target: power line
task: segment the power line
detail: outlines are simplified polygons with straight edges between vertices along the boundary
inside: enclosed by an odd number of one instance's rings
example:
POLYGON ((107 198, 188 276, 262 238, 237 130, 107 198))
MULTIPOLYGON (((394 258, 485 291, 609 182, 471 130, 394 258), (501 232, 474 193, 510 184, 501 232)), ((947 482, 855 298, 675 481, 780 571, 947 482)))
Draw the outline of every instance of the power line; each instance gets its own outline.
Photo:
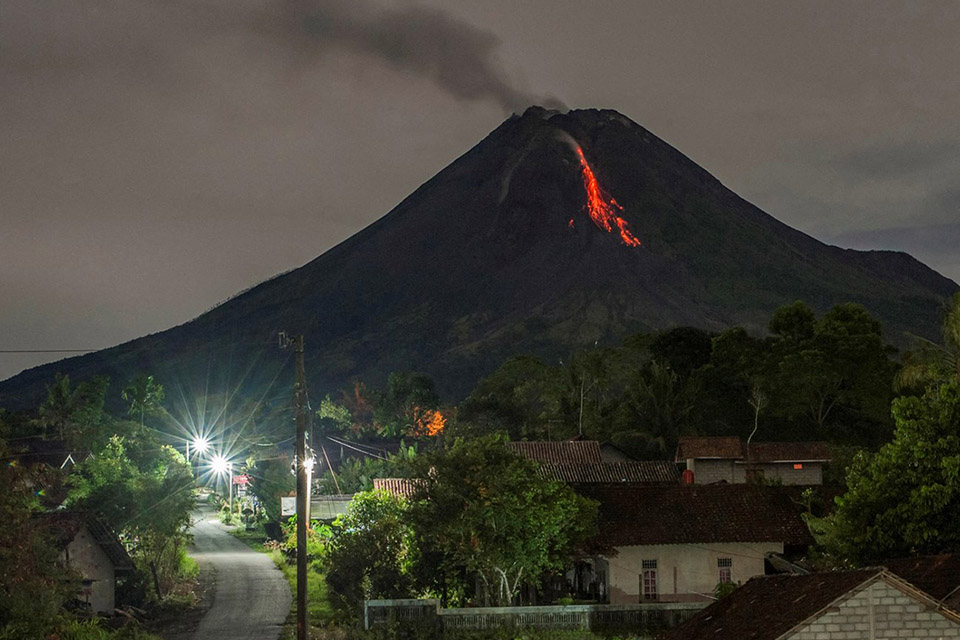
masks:
POLYGON ((34 353, 86 353, 101 350, 99 349, 19 349, 13 350, 4 349, 0 350, 0 353, 10 354, 25 353, 23 354, 34 353))

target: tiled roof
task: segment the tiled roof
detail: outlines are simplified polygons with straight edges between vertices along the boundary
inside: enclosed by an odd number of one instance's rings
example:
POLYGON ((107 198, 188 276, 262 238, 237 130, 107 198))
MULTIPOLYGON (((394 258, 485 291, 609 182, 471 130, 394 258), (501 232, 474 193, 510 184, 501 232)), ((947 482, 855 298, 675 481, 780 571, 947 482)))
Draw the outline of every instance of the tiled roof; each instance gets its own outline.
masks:
POLYGON ((883 563, 890 571, 938 600, 946 599, 946 603, 956 609, 960 606, 960 554, 942 554, 934 556, 925 556, 890 560, 883 563))
POLYGON ((375 478, 373 481, 374 490, 384 490, 391 494, 408 498, 412 497, 417 488, 416 481, 408 478, 375 478))
MULTIPOLYGON (((883 568, 871 568, 862 570, 793 575, 760 576, 752 579, 729 595, 711 605, 686 622, 657 637, 657 640, 776 640, 824 610, 841 597, 876 580, 883 580, 933 608, 935 596, 922 590, 916 591, 902 581, 902 577, 883 568)), ((960 616, 948 609, 941 609, 942 614, 960 623, 960 616)))
POLYGON ((753 442, 748 446, 736 437, 686 437, 680 439, 676 455, 676 462, 682 462, 689 458, 698 459, 708 458, 742 460, 752 462, 827 461, 832 458, 828 446, 825 442, 753 442))
POLYGON ((824 442, 766 442, 762 443, 750 443, 748 456, 747 445, 744 445, 743 458, 751 462, 808 461, 829 461, 831 457, 828 445, 824 442))
POLYGON ((529 459, 548 464, 573 464, 594 463, 598 464, 602 462, 600 444, 596 441, 562 441, 558 442, 546 441, 507 442, 508 448, 529 459))
POLYGON ((597 543, 611 547, 633 545, 718 543, 723 542, 780 542, 790 545, 809 545, 813 541, 794 500, 800 496, 796 487, 778 487, 738 484, 724 485, 665 485, 622 487, 581 485, 577 490, 583 495, 600 502, 597 543))
POLYGON ((49 533, 51 539, 55 546, 61 549, 65 548, 72 542, 79 532, 82 526, 86 526, 97 544, 111 560, 116 570, 128 570, 133 568, 133 563, 126 550, 120 542, 116 534, 99 518, 89 513, 62 511, 42 514, 38 517, 49 533))
POLYGON ((741 457, 741 444, 740 437, 682 437, 679 441, 676 457, 676 462, 681 462, 691 458, 724 458, 737 459, 741 457))
POLYGON ((584 484, 678 484, 680 479, 676 464, 668 461, 645 461, 641 462, 629 462, 590 464, 541 465, 539 472, 542 477, 577 485, 584 484))
POLYGON ((778 575, 753 578, 729 595, 711 605, 683 624, 659 636, 658 640, 775 640, 808 618, 820 611, 845 594, 879 575, 880 569, 821 573, 805 575, 778 575))

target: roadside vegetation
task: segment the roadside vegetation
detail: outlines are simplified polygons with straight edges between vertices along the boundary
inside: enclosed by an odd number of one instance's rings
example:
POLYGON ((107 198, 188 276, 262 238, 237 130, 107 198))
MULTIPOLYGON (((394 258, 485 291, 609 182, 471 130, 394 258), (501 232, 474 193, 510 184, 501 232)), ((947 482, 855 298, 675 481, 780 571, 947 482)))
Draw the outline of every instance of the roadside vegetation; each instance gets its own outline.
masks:
POLYGON ((163 388, 144 375, 124 389, 133 421, 116 417, 103 410, 109 386, 103 378, 74 384, 67 376, 57 376, 48 388, 47 398, 32 416, 0 414, 0 487, 0 602, 0 638, 149 638, 144 629, 152 620, 196 605, 196 563, 186 556, 188 517, 195 503, 193 474, 184 457, 149 429, 144 421, 158 410, 163 388), (117 601, 125 615, 108 620, 92 616, 80 600, 80 578, 65 561, 63 550, 69 541, 62 539, 63 520, 94 518, 119 539, 133 563, 133 571, 118 580, 117 601))

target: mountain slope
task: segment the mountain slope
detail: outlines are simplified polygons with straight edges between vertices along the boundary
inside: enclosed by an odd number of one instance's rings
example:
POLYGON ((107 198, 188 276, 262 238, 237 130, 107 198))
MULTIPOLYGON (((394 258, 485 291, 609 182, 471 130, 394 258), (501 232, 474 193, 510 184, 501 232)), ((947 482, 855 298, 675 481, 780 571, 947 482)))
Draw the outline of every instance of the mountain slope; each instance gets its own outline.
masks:
POLYGON ((882 320, 891 340, 908 330, 935 339, 942 300, 958 286, 903 253, 850 251, 828 246, 781 223, 728 190, 703 169, 640 126, 614 111, 583 110, 562 114, 531 107, 523 116, 512 116, 485 139, 414 192, 383 218, 304 266, 259 285, 186 324, 115 348, 26 371, 0 384, 0 407, 32 405, 55 370, 80 378, 102 372, 121 382, 140 370, 154 373, 161 381, 262 394, 279 375, 282 385, 268 394, 286 395, 291 374, 274 342, 277 330, 306 335, 308 376, 313 389, 331 390, 358 376, 376 385, 392 370, 414 369, 433 374, 446 398, 457 399, 507 356, 525 352, 558 359, 587 344, 616 342, 631 333, 685 324, 716 330, 738 324, 760 333, 774 308, 801 298, 820 311, 840 302, 859 301, 882 320), (613 224, 609 233, 589 216, 589 177, 577 154, 578 147, 598 182, 598 192, 613 224), (628 246, 629 237, 637 237, 643 246, 628 246))

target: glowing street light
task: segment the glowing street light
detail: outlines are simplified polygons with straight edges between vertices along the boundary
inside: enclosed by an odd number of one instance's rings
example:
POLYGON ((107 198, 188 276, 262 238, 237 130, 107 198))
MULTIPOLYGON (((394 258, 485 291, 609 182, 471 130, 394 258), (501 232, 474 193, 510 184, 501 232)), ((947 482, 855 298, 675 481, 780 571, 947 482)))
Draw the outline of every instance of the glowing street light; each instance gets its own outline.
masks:
POLYGON ((233 484, 232 465, 232 461, 227 460, 224 456, 217 454, 211 461, 211 468, 214 473, 218 475, 224 475, 227 477, 228 485, 228 492, 229 508, 232 514, 232 488, 233 484))
POLYGON ((201 455, 206 452, 209 447, 209 442, 204 436, 197 436, 186 440, 186 457, 188 464, 191 458, 190 454, 191 444, 192 444, 195 452, 201 455))

